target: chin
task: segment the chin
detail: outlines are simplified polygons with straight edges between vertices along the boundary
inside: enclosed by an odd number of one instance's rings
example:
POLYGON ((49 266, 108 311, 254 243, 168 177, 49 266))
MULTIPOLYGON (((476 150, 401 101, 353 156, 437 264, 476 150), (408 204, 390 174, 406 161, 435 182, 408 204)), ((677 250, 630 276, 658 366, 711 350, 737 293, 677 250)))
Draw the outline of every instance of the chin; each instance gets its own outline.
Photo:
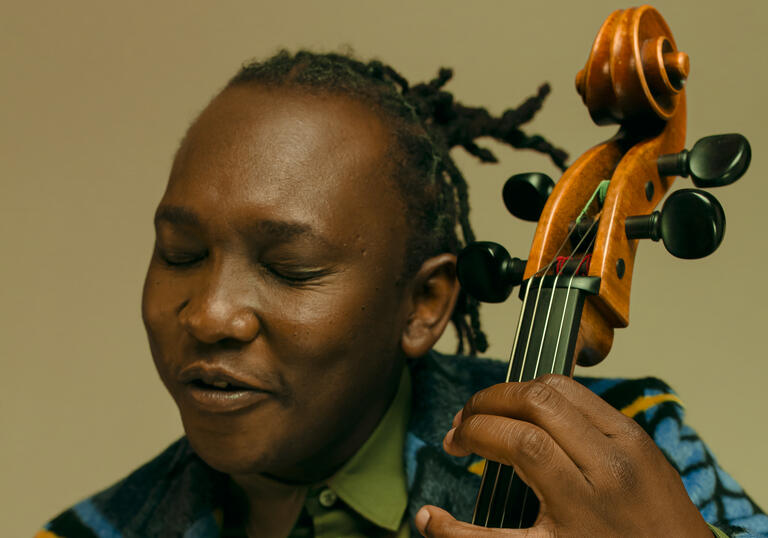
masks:
POLYGON ((285 452, 269 446, 264 438, 256 439, 246 433, 239 432, 223 433, 219 431, 203 430, 190 426, 185 422, 184 426, 186 434, 191 446, 196 453, 204 462, 217 471, 230 475, 241 474, 269 474, 270 470, 281 467, 282 462, 278 455, 285 452))

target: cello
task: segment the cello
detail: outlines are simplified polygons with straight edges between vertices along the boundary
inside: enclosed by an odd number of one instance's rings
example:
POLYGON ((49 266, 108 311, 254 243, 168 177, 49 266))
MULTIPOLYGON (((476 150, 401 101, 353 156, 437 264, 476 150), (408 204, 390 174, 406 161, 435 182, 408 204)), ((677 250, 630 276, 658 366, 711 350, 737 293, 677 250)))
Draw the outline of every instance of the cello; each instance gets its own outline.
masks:
MULTIPOLYGON (((690 150, 684 149, 686 122, 685 81, 689 73, 688 55, 678 50, 670 29, 659 13, 650 6, 614 11, 599 30, 585 67, 576 75, 576 87, 595 124, 619 124, 619 130, 612 138, 588 150, 567 169, 556 185, 544 174, 516 174, 504 185, 503 198, 509 212, 522 219, 539 221, 527 262, 511 257, 501 245, 482 241, 468 245, 459 256, 457 274, 464 290, 480 301, 502 302, 517 285, 523 302, 505 381, 528 381, 550 373, 572 376, 576 364, 588 366, 601 362, 610 352, 614 329, 628 326, 633 267, 639 239, 661 240, 672 255, 692 260, 712 254, 723 241, 726 215, 716 198, 703 189, 727 185, 739 179, 749 167, 751 152, 748 141, 738 133, 701 138, 690 150), (674 191, 656 211, 676 176, 691 177, 695 187, 674 191)), ((471 522, 485 527, 524 528, 532 526, 538 514, 538 498, 511 466, 487 461, 471 522)))

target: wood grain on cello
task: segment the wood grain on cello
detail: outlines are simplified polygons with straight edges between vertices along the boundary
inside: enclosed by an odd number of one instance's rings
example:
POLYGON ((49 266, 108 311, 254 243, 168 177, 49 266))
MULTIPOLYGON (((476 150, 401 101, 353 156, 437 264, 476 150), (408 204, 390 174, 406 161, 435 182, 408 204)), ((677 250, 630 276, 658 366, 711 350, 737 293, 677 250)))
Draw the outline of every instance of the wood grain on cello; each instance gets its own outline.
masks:
MULTIPOLYGON (((523 304, 506 381, 527 381, 548 373, 571 375, 576 364, 593 365, 604 359, 610 350, 614 328, 628 326, 632 273, 639 238, 663 239, 669 251, 680 258, 704 257, 715 250, 723 238, 725 223, 723 211, 716 199, 704 191, 685 189, 672 194, 660 212, 652 212, 668 191, 675 176, 689 174, 691 153, 685 151, 686 117, 685 81, 690 71, 689 57, 678 49, 670 29, 658 11, 649 6, 614 11, 600 28, 585 67, 576 75, 576 87, 594 122, 601 125, 619 124, 619 131, 610 139, 586 151, 565 172, 549 194, 538 176, 519 174, 509 179, 517 185, 504 193, 528 191, 545 199, 523 277, 507 269, 513 265, 503 248, 486 243, 468 246, 459 258, 459 276, 466 290, 480 299, 495 285, 507 290, 520 282, 523 304)), ((472 522, 487 527, 521 528, 533 525, 539 508, 535 495, 511 468, 491 461, 485 467, 472 522)), ((697 168, 706 171, 708 186, 727 184, 742 176, 749 164, 749 144, 740 134, 709 137, 708 150, 696 152, 697 168)), ((514 215, 516 203, 504 199, 514 215)))

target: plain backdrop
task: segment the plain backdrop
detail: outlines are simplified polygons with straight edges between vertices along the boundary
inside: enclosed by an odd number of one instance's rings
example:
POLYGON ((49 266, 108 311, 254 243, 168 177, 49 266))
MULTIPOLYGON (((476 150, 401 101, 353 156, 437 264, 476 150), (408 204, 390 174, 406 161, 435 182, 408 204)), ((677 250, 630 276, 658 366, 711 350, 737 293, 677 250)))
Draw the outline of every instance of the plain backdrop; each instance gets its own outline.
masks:
MULTIPOLYGON (((612 134, 615 128, 594 126, 574 90, 573 77, 585 61, 596 31, 612 9, 629 6, 606 1, 574 2, 474 1, 303 2, 262 0, 246 2, 49 1, 4 3, 0 22, 0 275, 0 394, 1 536, 27 536, 61 509, 110 484, 159 452, 182 433, 176 410, 154 372, 139 315, 140 287, 153 242, 152 213, 162 192, 174 151, 188 124, 245 59, 268 56, 281 47, 337 50, 351 46, 361 57, 380 57, 415 82, 433 77, 440 66, 452 66, 457 74, 448 87, 461 101, 497 112, 521 102, 546 80, 554 91, 528 130, 544 134, 575 156, 612 134)), ((767 396, 764 377, 768 252, 766 240, 765 92, 768 3, 755 1, 698 1, 657 2, 681 49, 691 56, 691 74, 688 84, 688 143, 714 133, 741 132, 751 140, 754 154, 751 170, 738 184, 714 192, 726 209, 728 224, 724 243, 714 255, 699 261, 679 261, 651 241, 640 245, 634 278, 630 328, 619 330, 609 360, 588 373, 604 376, 659 376, 671 383, 686 403, 688 421, 706 438, 719 460, 765 507, 768 503, 765 457, 767 396)), ((493 145, 502 163, 481 166, 457 149, 455 155, 469 180, 477 237, 504 243, 514 255, 525 258, 535 226, 506 215, 499 193, 505 179, 514 172, 543 171, 557 177, 556 169, 542 156, 493 145)), ((515 298, 504 305, 482 308, 493 357, 507 356, 520 305, 515 298)), ((450 334, 440 348, 453 347, 450 334)))

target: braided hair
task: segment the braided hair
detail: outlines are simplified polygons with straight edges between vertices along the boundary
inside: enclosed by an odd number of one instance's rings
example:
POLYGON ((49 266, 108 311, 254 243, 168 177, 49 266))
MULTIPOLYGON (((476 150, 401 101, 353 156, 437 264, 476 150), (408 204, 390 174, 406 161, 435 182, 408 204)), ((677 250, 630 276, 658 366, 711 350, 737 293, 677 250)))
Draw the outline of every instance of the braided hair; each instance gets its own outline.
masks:
MULTIPOLYGON (((433 80, 411 86, 406 79, 391 67, 377 60, 363 62, 347 54, 311 52, 304 50, 293 53, 283 50, 267 60, 245 64, 230 81, 228 87, 251 83, 271 87, 293 87, 317 94, 349 96, 372 108, 392 131, 396 142, 389 152, 394 170, 393 175, 406 207, 406 218, 411 228, 404 266, 404 277, 414 275, 425 259, 443 252, 458 253, 463 246, 476 240, 469 221, 468 190, 466 180, 450 155, 450 149, 459 146, 483 162, 497 162, 495 155, 488 149, 477 145, 477 138, 489 136, 514 148, 531 149, 545 154, 561 169, 565 169, 566 153, 538 135, 528 135, 521 128, 541 107, 550 90, 547 84, 541 85, 536 93, 516 108, 509 108, 496 118, 483 108, 469 107, 455 101, 453 95, 442 88, 453 77, 450 69, 442 68, 433 80), (461 239, 456 230, 461 229, 461 239)), ((487 339, 481 328, 477 301, 462 290, 451 318, 458 335, 458 353, 464 352, 465 340, 471 355, 487 350, 487 339)))

